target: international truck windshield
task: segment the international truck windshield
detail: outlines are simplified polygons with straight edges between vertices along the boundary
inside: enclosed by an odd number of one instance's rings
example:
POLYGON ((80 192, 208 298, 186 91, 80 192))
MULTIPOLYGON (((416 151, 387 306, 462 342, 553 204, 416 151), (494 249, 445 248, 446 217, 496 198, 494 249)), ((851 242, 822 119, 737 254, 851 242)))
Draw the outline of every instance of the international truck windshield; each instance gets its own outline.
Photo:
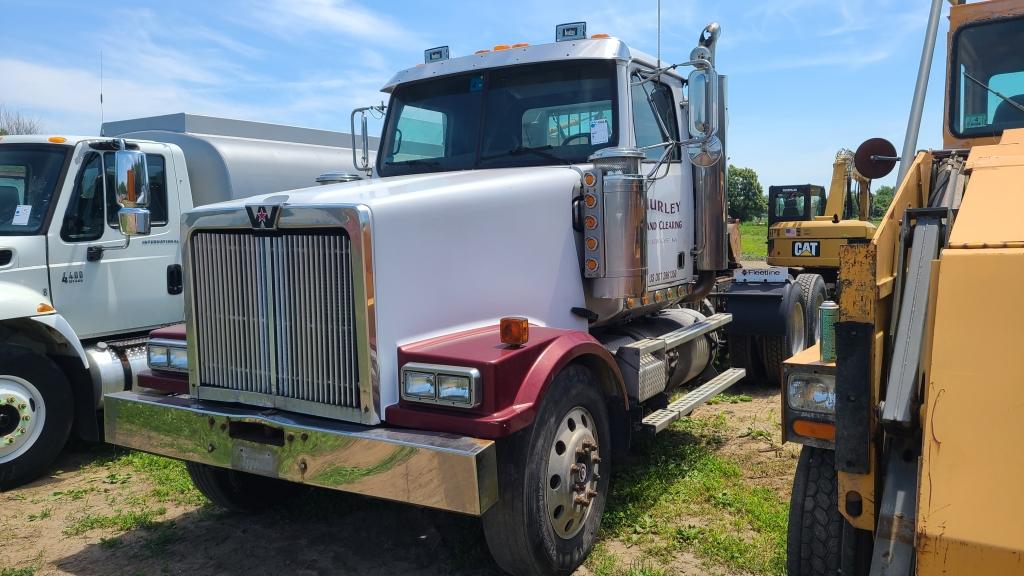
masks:
POLYGON ((984 22, 962 28, 954 36, 952 70, 950 120, 951 131, 955 136, 967 138, 999 135, 1004 129, 1024 127, 1024 52, 1020 48, 1024 43, 1024 18, 1018 18, 984 22))
POLYGON ((614 61, 578 61, 523 65, 456 75, 398 86, 393 93, 377 167, 381 176, 484 168, 582 163, 596 150, 618 144, 616 77, 614 61))
POLYGON ((11 236, 40 234, 49 212, 70 147, 45 145, 0 145, 0 235, 11 236))

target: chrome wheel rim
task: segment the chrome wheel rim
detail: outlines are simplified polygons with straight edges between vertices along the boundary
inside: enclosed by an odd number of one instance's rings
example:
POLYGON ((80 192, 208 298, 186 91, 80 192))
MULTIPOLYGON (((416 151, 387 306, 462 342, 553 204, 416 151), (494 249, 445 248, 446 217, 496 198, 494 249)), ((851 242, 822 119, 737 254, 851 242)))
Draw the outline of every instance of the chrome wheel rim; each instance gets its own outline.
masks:
POLYGON ((45 405, 38 389, 29 382, 19 377, 8 375, 0 375, 0 464, 14 460, 29 450, 35 443, 41 434, 45 421, 45 405))
POLYGON ((791 328, 790 339, 790 356, 794 355, 799 352, 805 349, 806 336, 805 319, 805 313, 803 305, 798 302, 793 308, 790 314, 789 323, 791 328))
POLYGON ((599 468, 601 462, 599 440, 594 419, 585 408, 577 406, 570 410, 563 418, 549 447, 549 456, 544 478, 545 486, 545 501, 548 520, 556 535, 563 539, 570 539, 581 531, 594 507, 594 501, 598 494, 599 468))

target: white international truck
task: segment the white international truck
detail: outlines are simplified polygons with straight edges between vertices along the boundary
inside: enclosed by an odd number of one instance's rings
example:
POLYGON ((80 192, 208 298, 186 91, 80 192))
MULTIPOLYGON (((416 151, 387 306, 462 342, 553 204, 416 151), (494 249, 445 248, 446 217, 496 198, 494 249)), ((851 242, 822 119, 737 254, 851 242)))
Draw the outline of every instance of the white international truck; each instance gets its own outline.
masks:
MULTIPOLYGON (((714 69, 717 23, 704 29, 687 62, 669 67, 607 35, 587 36, 585 22, 557 26, 555 43, 505 45, 452 59, 446 46, 425 51, 424 63, 397 73, 382 89, 391 96, 375 164, 359 159, 356 166, 376 178, 207 205, 183 216, 182 240, 186 324, 153 334, 147 378, 172 395, 129 390, 106 395, 105 438, 112 443, 184 460, 195 485, 218 506, 249 512, 280 502, 300 483, 479 516, 496 563, 513 575, 568 574, 583 562, 595 542, 612 476, 636 435, 659 432, 744 376, 743 368, 714 369, 720 334, 732 315, 711 309, 709 293, 732 307, 726 230, 725 81, 714 69)), ((801 307, 797 324, 787 325, 788 307, 804 302, 797 284, 783 278, 776 289, 741 299, 765 321, 805 330, 801 307)), ((786 342, 804 343, 804 335, 785 335, 786 342)))
POLYGON ((179 245, 182 213, 198 205, 314 184, 318 175, 338 170, 353 172, 348 134, 183 114, 105 123, 102 137, 41 136, 0 136, 0 490, 14 486, 41 475, 72 432, 91 441, 99 439, 102 393, 128 389, 146 361, 145 342, 151 328, 183 320, 182 272, 179 245), (127 242, 120 229, 115 191, 117 154, 142 153, 147 169, 150 234, 127 242))

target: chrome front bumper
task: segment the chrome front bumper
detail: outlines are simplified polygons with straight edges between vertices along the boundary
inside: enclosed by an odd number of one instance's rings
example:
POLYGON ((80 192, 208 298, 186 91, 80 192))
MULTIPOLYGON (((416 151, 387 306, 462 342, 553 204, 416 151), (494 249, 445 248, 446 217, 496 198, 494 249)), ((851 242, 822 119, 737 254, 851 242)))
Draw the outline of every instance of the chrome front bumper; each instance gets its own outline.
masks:
POLYGON ((480 516, 497 500, 496 451, 493 441, 439 433, 365 426, 268 410, 222 405, 181 397, 159 396, 120 391, 105 396, 105 433, 107 442, 160 455, 332 489, 480 516))

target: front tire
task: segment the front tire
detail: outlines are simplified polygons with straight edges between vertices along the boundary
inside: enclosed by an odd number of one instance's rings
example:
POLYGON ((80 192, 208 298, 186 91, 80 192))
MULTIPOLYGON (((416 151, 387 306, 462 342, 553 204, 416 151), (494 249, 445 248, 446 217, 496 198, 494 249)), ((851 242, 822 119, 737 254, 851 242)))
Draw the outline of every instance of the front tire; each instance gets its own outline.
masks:
POLYGON ((300 486, 293 483, 243 472, 186 461, 186 470, 196 488, 215 505, 233 512, 249 514, 261 512, 287 500, 299 490, 300 486))
POLYGON ((498 448, 499 501, 482 517, 485 536, 494 559, 503 570, 516 576, 567 575, 581 565, 594 546, 606 502, 610 477, 611 435, 607 404, 591 372, 581 365, 570 365, 554 379, 543 399, 532 426, 499 443, 498 448))
POLYGON ((0 346, 0 490, 6 490, 34 480, 45 473, 67 441, 72 426, 74 401, 68 379, 51 359, 21 346, 0 346))
POLYGON ((838 496, 838 481, 833 451, 804 445, 794 478, 789 521, 787 552, 787 574, 791 576, 865 576, 870 568, 871 541, 869 532, 858 530, 848 523, 839 511, 838 496))

